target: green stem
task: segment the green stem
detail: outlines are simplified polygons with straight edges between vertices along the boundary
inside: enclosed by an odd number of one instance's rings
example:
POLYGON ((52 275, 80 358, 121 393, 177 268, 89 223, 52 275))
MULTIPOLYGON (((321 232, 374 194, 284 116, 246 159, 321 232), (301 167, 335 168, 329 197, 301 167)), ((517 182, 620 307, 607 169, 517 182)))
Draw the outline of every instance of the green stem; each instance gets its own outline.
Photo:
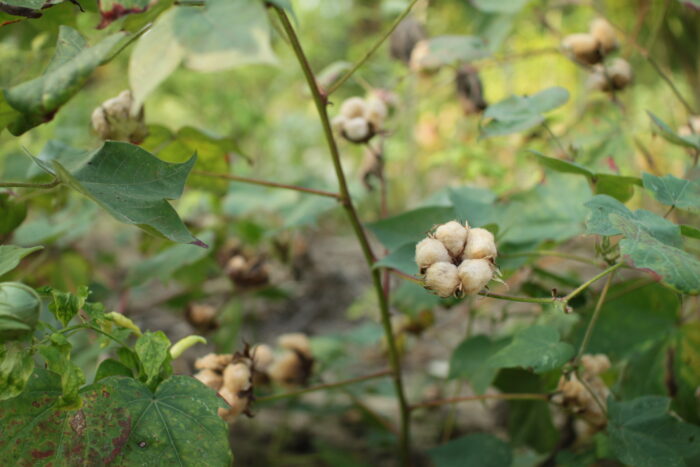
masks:
POLYGON ((568 153, 563 144, 559 138, 553 131, 546 121, 543 121, 542 125, 546 130, 549 134, 550 136, 560 148, 564 155, 568 156, 568 153))
POLYGON ((342 197, 337 193, 336 193, 293 185, 286 184, 251 178, 222 173, 218 173, 203 171, 192 171, 192 174, 201 176, 224 179, 232 181, 262 186, 292 190, 321 196, 330 197, 335 199, 339 199, 342 197))
POLYGON ((385 370, 363 376, 337 382, 318 385, 302 389, 297 391, 256 398, 255 402, 269 402, 284 399, 295 398, 308 393, 338 388, 362 382, 387 376, 392 374, 392 370, 385 370))
POLYGON ((0 182, 0 188, 23 188, 46 189, 50 189, 55 187, 59 185, 61 181, 55 178, 52 182, 40 184, 41 183, 16 182, 0 182))
POLYGON ((519 302, 526 303, 531 303, 544 304, 553 303, 559 299, 555 297, 548 298, 526 297, 512 296, 493 293, 487 292, 479 292, 479 295, 491 298, 507 301, 519 302))
POLYGON ((330 123, 327 111, 327 95, 322 94, 317 84, 315 77, 292 25, 284 10, 274 4, 273 6, 289 39, 294 52, 304 74, 318 112, 339 184, 340 200, 350 221, 371 272, 373 283, 377 296, 380 308, 382 325, 388 344, 389 356, 395 388, 399 404, 401 420, 401 427, 399 445, 399 453, 402 464, 408 465, 410 456, 410 411, 405 394, 402 378, 400 357, 391 326, 389 307, 382 286, 380 270, 372 267, 375 261, 373 252, 353 204, 341 163, 340 156, 330 123))
POLYGON ((567 295, 562 299, 564 302, 568 302, 578 295, 595 282, 604 277, 611 274, 624 265, 624 263, 620 262, 609 267, 597 275, 587 281, 580 286, 576 289, 567 295))
POLYGON ((599 317, 603 305, 605 301, 614 276, 614 271, 610 273, 602 290, 591 318, 586 329, 583 339, 576 357, 573 363, 574 368, 578 366, 592 335, 593 329, 599 317))
POLYGON ((529 252, 525 252, 500 255, 506 258, 510 258, 532 256, 549 256, 562 258, 580 262, 588 264, 595 266, 601 266, 601 262, 582 256, 571 254, 550 250, 539 250, 537 251, 529 252))
POLYGON ((325 96, 329 96, 339 88, 366 62, 387 39, 409 13, 418 0, 412 0, 399 17, 397 17, 390 27, 384 34, 365 54, 352 68, 328 88, 325 96))
POLYGON ((444 399, 423 402, 412 405, 410 410, 453 404, 461 402, 465 402, 487 400, 546 400, 550 399, 547 394, 525 393, 515 393, 513 394, 501 393, 489 394, 470 396, 459 397, 444 399))

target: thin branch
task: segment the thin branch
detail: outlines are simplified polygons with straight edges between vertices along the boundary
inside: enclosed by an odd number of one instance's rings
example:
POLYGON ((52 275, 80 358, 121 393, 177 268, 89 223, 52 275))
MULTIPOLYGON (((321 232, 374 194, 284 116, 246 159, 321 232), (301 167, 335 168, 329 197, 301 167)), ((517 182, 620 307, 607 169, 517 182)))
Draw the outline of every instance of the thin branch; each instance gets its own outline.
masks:
POLYGON ((553 303, 562 299, 555 297, 546 298, 528 297, 512 296, 499 294, 488 292, 479 292, 479 295, 486 297, 507 301, 527 303, 548 304, 553 303))
POLYGON ((257 398, 254 400, 257 402, 267 402, 291 398, 295 398, 308 393, 333 389, 355 384, 362 382, 387 376, 392 374, 392 370, 387 369, 367 375, 333 383, 322 384, 306 388, 296 391, 257 398))
POLYGON ((574 368, 578 366, 592 335, 593 329, 599 317, 603 305, 605 301, 614 276, 614 271, 609 275, 598 299, 594 311, 586 329, 582 342, 573 364, 574 368))
POLYGON ((568 152, 559 138, 552 130, 550 126, 548 125, 546 121, 542 121, 542 125, 546 130, 549 134, 550 136, 555 142, 563 153, 564 155, 568 156, 568 152))
POLYGON ((54 179, 52 182, 40 184, 39 183, 17 182, 0 182, 0 188, 22 188, 45 189, 52 189, 62 183, 59 179, 54 179))
POLYGON ((411 410, 453 404, 462 402, 466 402, 486 400, 549 400, 549 396, 547 394, 525 393, 516 393, 512 394, 502 393, 497 394, 488 394, 471 396, 467 396, 436 400, 417 403, 411 406, 411 410))
POLYGON ((587 281, 570 293, 563 298, 564 302, 568 302, 578 295, 595 282, 604 277, 611 274, 624 265, 625 263, 621 262, 611 266, 597 275, 587 281))
POLYGON ((412 0, 399 17, 397 17, 390 27, 383 35, 365 54, 352 68, 334 83, 330 86, 325 95, 329 96, 344 84, 377 50, 386 40, 409 13, 418 0, 412 0))
POLYGON ((599 267, 604 263, 582 256, 562 252, 551 250, 536 250, 538 251, 516 253, 500 255, 505 258, 509 258, 533 256, 548 256, 561 258, 588 264, 599 267))
POLYGON ((337 193, 298 186, 245 177, 222 173, 218 173, 203 171, 192 171, 192 174, 201 176, 224 179, 232 181, 269 187, 285 189, 307 193, 322 196, 329 197, 340 200, 341 196, 337 193))

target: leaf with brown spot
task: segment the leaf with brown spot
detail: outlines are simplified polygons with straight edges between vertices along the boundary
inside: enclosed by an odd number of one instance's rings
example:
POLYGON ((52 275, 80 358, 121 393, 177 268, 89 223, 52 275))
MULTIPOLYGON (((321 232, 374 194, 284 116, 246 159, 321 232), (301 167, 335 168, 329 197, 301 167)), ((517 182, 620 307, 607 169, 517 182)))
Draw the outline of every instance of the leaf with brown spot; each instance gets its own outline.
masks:
POLYGON ((106 27, 114 21, 128 14, 142 13, 159 1, 157 0, 99 0, 99 7, 102 20, 98 26, 98 29, 102 29, 106 27))

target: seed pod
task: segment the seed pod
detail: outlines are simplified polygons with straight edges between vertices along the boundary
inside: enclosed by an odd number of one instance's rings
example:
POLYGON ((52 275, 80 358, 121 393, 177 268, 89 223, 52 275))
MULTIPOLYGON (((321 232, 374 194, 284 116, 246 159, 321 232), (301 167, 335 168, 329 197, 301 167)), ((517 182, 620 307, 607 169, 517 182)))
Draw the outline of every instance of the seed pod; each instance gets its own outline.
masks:
POLYGON ((355 96, 347 99, 341 104, 340 110, 340 114, 347 119, 353 119, 359 117, 363 117, 367 109, 366 103, 364 99, 360 97, 355 96))
POLYGON ((388 114, 388 109, 384 101, 377 97, 371 97, 366 100, 366 109, 363 117, 372 124, 375 130, 383 127, 384 122, 388 114))
POLYGON ((284 349, 297 352, 307 357, 312 357, 310 342, 307 336, 302 333, 289 333, 278 336, 278 345, 284 349))
POLYGON ((363 143, 369 140, 373 135, 369 122, 363 117, 350 118, 344 123, 343 134, 349 141, 357 143, 363 143))
POLYGON ((616 49, 618 45, 614 29, 608 21, 602 18, 597 18, 590 23, 590 33, 598 42, 600 46, 600 49, 603 54, 607 54, 616 49))
POLYGON ((612 82, 615 89, 620 90, 624 89, 632 80, 632 69, 630 63, 621 58, 615 58, 611 63, 607 70, 608 75, 612 82))
POLYGON ((28 336, 32 334, 37 324, 39 315, 41 308, 41 300, 36 292, 31 288, 21 283, 15 282, 4 282, 0 284, 0 343, 7 341, 20 339, 28 336))
POLYGON ((223 384, 223 380, 222 376, 213 370, 206 369, 200 371, 193 376, 207 386, 219 392, 223 384))
POLYGON ((494 258, 497 256, 497 251, 493 234, 488 230, 481 228, 473 228, 469 230, 466 247, 463 252, 462 259, 471 259, 494 258))
POLYGON ((462 262, 458 268, 458 275, 462 285, 462 290, 465 295, 473 295, 481 291, 489 282, 493 277, 494 268, 490 260, 484 259, 467 259, 462 262))
POLYGON ((416 20, 410 17, 403 20, 396 28, 390 37, 390 53, 392 58, 396 59, 408 64, 411 58, 411 53, 418 42, 426 38, 426 34, 422 25, 416 20))
POLYGON ((566 36, 562 42, 562 46, 566 52, 570 54, 574 59, 585 64, 592 65, 600 62, 602 58, 599 48, 600 45, 597 39, 591 35, 586 33, 578 33, 566 36))
POLYGON ((456 221, 452 221, 439 226, 435 231, 435 238, 441 242, 449 252, 451 256, 456 258, 461 255, 467 242, 468 230, 456 221))
POLYGON ((444 244, 439 240, 432 238, 426 238, 417 244, 416 247, 415 260, 421 272, 432 265, 439 262, 450 262, 451 260, 449 253, 444 244))
POLYGON ((483 95, 483 87, 477 69, 470 65, 463 65, 456 73, 456 90, 459 101, 465 115, 478 113, 486 109, 487 105, 483 95))
POLYGON ((444 298, 453 295, 456 291, 460 283, 458 275, 457 268, 454 264, 446 262, 438 262, 429 267, 426 271, 425 278, 425 286, 434 292, 439 296, 444 298))
POLYGON ((220 354, 210 353, 200 358, 195 361, 195 368, 201 370, 208 369, 216 371, 222 371, 227 365, 231 363, 233 359, 233 355, 229 354, 220 354))
POLYGON ((234 393, 247 390, 251 387, 251 372, 249 367, 246 363, 240 362, 229 364, 223 371, 223 382, 224 386, 234 393))

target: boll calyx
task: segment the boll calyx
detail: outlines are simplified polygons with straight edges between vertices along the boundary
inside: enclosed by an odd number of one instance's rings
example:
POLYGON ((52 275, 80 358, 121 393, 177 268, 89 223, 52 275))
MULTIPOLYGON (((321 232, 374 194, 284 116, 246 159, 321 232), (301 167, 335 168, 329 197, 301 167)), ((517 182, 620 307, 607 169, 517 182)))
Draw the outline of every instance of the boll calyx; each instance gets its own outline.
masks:
POLYGON ((144 141, 148 134, 148 129, 144 120, 144 112, 143 107, 136 109, 133 108, 133 97, 130 90, 125 90, 115 97, 107 100, 94 110, 91 117, 91 121, 93 129, 101 139, 106 140, 128 141, 135 144, 139 144, 144 141))
POLYGON ((39 315, 41 308, 41 300, 37 293, 31 288, 21 283, 15 282, 2 282, 0 285, 0 343, 8 341, 22 339, 32 334, 37 324, 39 315))
POLYGON ((470 228, 466 222, 464 226, 456 221, 450 221, 435 228, 431 234, 416 245, 415 261, 424 277, 424 286, 441 297, 468 295, 478 294, 492 279, 497 272, 494 262, 497 255, 497 251, 493 234, 487 230, 480 228, 470 228))

